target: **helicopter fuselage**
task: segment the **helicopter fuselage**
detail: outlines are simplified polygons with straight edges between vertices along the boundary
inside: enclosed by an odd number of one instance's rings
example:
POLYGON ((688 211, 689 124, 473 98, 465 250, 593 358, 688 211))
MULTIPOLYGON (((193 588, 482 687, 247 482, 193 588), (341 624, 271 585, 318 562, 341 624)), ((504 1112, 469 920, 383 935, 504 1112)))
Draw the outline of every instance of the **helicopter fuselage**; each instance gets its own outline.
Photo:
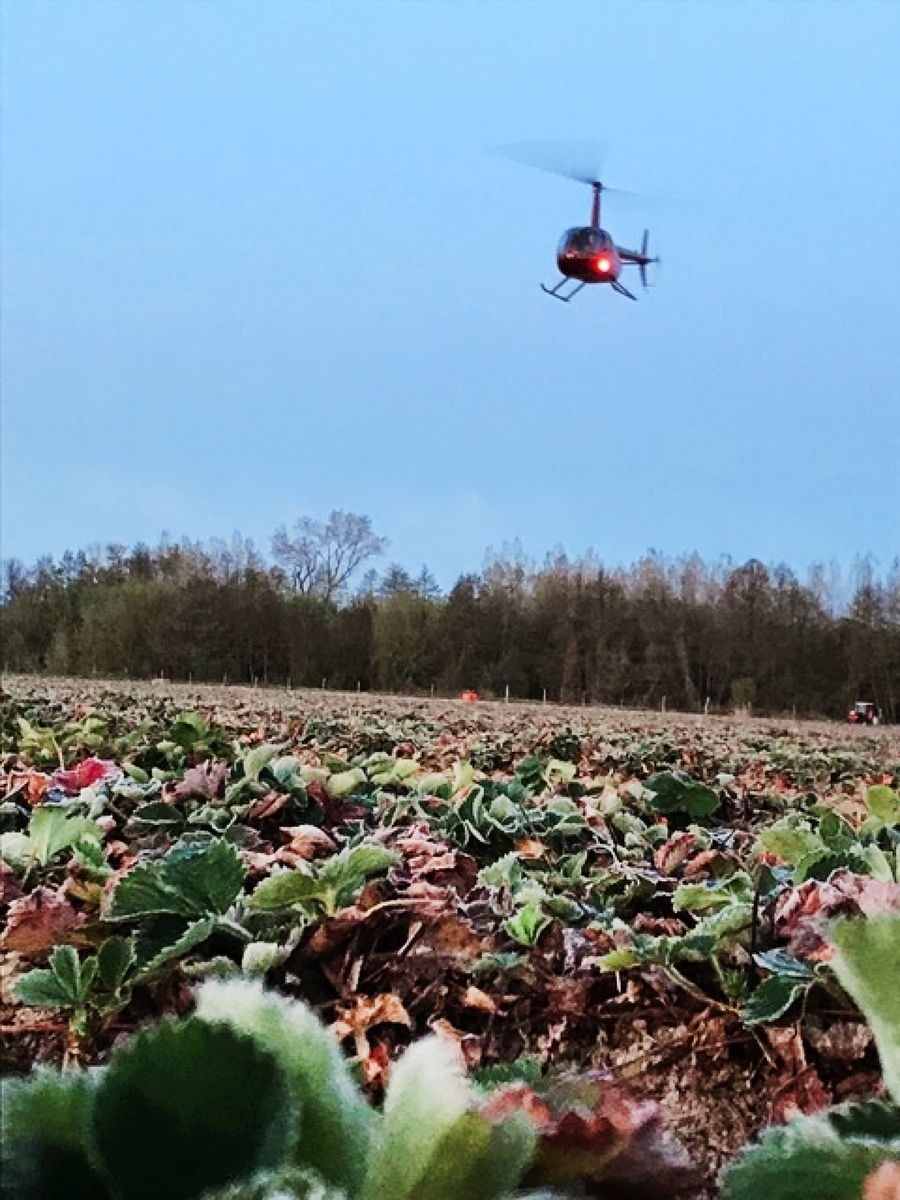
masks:
POLYGON ((596 226, 570 228, 564 233, 557 248, 557 262, 560 272, 565 276, 586 283, 614 283, 618 278, 623 265, 612 237, 604 230, 596 226))

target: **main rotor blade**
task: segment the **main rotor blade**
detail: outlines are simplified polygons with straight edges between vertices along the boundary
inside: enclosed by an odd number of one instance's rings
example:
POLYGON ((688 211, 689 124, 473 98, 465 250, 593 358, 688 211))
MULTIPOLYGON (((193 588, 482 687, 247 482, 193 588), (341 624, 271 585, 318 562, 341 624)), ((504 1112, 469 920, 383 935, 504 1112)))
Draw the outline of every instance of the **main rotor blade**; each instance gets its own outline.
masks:
MULTIPOLYGON (((607 152, 606 144, 598 141, 583 140, 579 141, 526 141, 490 147, 492 153, 520 164, 591 185, 602 181, 602 172, 607 152)), ((631 200, 642 198, 638 193, 615 187, 609 187, 604 183, 602 188, 603 193, 631 200)))
POLYGON ((524 141, 492 147, 492 152, 522 165, 545 171, 588 184, 601 181, 603 168, 607 155, 606 144, 598 141, 583 140, 579 141, 524 141))

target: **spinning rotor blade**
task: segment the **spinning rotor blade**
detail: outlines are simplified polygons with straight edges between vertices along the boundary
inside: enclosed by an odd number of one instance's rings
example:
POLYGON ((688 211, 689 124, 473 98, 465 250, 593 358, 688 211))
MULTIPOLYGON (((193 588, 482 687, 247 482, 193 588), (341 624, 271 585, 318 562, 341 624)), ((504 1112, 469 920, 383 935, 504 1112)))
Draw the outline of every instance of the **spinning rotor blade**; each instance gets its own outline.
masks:
MULTIPOLYGON (((526 141, 491 147, 491 152, 514 162, 590 185, 602 182, 603 168, 607 154, 606 144, 598 141, 582 140, 578 141, 526 141)), ((621 196, 634 197, 635 193, 616 188, 608 188, 604 183, 602 192, 621 196)))

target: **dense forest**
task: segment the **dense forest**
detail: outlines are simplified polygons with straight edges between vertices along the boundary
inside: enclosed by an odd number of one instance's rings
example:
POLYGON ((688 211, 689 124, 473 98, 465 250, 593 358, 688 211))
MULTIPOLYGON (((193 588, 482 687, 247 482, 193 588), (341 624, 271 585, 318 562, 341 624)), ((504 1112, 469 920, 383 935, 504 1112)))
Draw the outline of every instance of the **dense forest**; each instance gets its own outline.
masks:
POLYGON ((879 576, 869 560, 858 561, 847 586, 825 568, 812 568, 803 582, 788 567, 648 555, 627 569, 607 567, 592 555, 574 561, 559 551, 535 566, 517 549, 489 556, 482 571, 465 575, 444 595, 427 569, 414 576, 394 562, 378 573, 370 565, 386 546, 365 517, 336 511, 324 524, 307 519, 276 531, 268 559, 237 533, 230 542, 162 542, 155 548, 114 545, 40 560, 31 568, 14 559, 3 564, 3 664, 9 671, 271 683, 371 690, 453 693, 465 688, 520 698, 597 702, 691 710, 751 707, 755 711, 840 716, 854 699, 874 700, 887 720, 900 719, 900 559, 879 576))

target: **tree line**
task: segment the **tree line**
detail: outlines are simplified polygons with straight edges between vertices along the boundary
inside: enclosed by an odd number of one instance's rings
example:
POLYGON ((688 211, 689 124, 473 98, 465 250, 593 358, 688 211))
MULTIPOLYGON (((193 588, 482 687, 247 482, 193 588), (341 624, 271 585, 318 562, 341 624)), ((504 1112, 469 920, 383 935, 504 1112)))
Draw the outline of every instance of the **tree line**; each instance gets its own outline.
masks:
POLYGON ((466 688, 518 698, 650 706, 692 711, 746 706, 761 712, 840 716, 856 698, 874 701, 888 721, 900 719, 900 559, 879 575, 870 559, 859 559, 846 583, 833 568, 813 567, 803 581, 788 566, 648 554, 629 568, 608 567, 592 554, 573 560, 560 550, 536 566, 516 547, 488 557, 482 570, 464 575, 445 594, 426 567, 414 576, 396 562, 377 572, 370 564, 387 546, 364 515, 335 512, 323 523, 306 518, 275 531, 268 559, 242 536, 207 543, 163 540, 156 547, 115 545, 43 558, 30 567, 12 559, 4 564, 2 606, 3 664, 9 671, 271 683, 369 690, 454 693, 466 688))

